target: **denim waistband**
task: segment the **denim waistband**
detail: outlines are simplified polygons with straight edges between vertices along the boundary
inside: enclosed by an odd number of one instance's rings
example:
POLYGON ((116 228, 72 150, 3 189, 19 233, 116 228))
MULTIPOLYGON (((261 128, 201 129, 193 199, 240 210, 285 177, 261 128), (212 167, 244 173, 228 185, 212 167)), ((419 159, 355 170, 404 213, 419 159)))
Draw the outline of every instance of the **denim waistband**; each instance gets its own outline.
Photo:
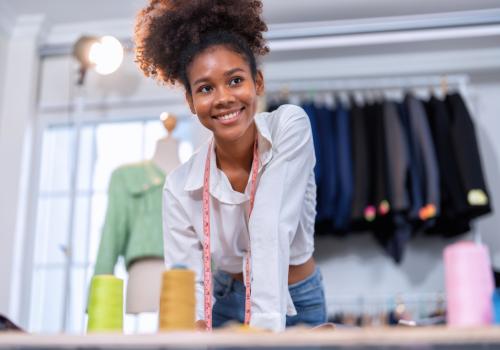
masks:
MULTIPOLYGON (((304 279, 288 286, 291 296, 296 292, 301 291, 305 288, 313 287, 322 282, 322 276, 319 267, 316 266, 315 271, 310 275, 304 279)), ((244 283, 238 280, 234 279, 230 273, 223 271, 219 270, 214 274, 214 278, 216 282, 226 287, 232 287, 235 292, 244 292, 245 288, 244 283)))
POLYGON ((231 288, 231 287, 237 292, 244 292, 245 290, 244 283, 238 280, 234 279, 230 273, 220 270, 218 270, 214 275, 215 284, 216 283, 218 283, 226 287, 231 288))

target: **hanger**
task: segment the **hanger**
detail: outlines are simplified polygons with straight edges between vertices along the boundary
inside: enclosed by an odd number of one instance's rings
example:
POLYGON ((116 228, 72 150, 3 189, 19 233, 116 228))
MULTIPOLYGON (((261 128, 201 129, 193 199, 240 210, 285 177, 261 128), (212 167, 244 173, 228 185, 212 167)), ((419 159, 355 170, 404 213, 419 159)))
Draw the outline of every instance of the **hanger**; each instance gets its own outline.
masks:
POLYGON ((349 108, 351 107, 349 98, 349 94, 348 91, 344 90, 342 90, 337 93, 338 98, 338 103, 339 105, 344 107, 345 108, 349 108))
POLYGON ((366 105, 371 105, 375 104, 376 100, 374 90, 372 89, 364 89, 364 93, 363 93, 365 104, 366 105))
POLYGON ((301 105, 301 104, 303 100, 299 94, 295 93, 296 94, 290 94, 289 96, 289 100, 288 102, 295 105, 301 105))
POLYGON ((278 97, 279 104, 281 104, 288 103, 289 101, 290 89, 288 85, 286 84, 280 88, 280 89, 278 97))
POLYGON ((445 97, 448 93, 449 87, 447 75, 443 75, 441 78, 441 84, 440 82, 441 90, 443 97, 445 97))
POLYGON ((432 98, 436 99, 437 97, 436 90, 435 92, 435 87, 434 87, 431 85, 430 84, 428 88, 429 90, 429 99, 434 99, 432 98))
POLYGON ((324 105, 329 109, 335 109, 336 105, 337 105, 335 95, 333 92, 325 92, 323 95, 324 105))

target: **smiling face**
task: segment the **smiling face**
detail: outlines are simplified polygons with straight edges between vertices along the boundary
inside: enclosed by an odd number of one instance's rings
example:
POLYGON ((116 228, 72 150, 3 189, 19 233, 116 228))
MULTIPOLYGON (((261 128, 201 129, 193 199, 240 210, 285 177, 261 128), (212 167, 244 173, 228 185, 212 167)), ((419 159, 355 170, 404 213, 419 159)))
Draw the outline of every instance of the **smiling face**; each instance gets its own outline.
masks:
POLYGON ((186 93, 186 98, 192 112, 197 115, 201 123, 213 132, 216 141, 227 143, 235 142, 254 132, 253 120, 257 107, 258 96, 262 95, 264 89, 262 72, 258 71, 254 80, 249 65, 242 55, 221 45, 215 45, 201 52, 195 57, 187 69, 187 75, 192 93, 186 93))

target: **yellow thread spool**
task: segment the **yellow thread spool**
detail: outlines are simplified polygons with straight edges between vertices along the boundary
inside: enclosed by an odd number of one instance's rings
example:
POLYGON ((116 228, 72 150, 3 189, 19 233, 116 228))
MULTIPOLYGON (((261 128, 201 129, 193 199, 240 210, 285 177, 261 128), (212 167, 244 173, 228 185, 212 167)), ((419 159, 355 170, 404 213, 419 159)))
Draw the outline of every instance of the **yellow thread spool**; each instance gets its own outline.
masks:
POLYGON ((92 278, 90 290, 90 294, 88 300, 88 317, 87 332, 123 332, 123 280, 110 275, 97 275, 92 278))
POLYGON ((174 268, 164 272, 162 276, 162 287, 160 299, 159 326, 159 331, 186 330, 193 330, 195 327, 195 272, 184 268, 174 268))

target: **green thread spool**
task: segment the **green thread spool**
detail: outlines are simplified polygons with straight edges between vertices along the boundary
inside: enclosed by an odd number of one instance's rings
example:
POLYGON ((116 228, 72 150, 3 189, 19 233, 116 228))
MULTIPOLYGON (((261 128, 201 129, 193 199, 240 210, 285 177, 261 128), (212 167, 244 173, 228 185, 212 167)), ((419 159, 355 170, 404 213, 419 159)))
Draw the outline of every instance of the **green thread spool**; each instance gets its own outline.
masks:
POLYGON ((97 275, 92 278, 88 306, 88 317, 87 332, 123 332, 123 280, 117 278, 112 275, 97 275))

